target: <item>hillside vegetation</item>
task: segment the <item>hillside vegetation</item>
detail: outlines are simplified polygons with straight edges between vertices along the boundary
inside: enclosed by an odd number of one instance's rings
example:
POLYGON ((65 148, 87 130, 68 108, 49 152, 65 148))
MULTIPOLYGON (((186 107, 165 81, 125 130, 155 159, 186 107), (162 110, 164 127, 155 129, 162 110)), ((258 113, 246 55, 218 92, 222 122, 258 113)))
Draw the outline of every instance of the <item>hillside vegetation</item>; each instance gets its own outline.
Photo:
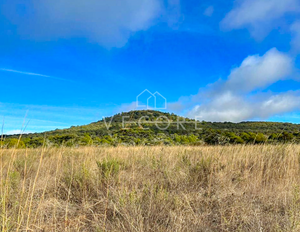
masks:
POLYGON ((204 144, 213 145, 238 144, 285 143, 300 143, 300 125, 288 123, 262 122, 251 122, 231 123, 227 122, 221 123, 202 122, 177 116, 173 114, 147 110, 148 111, 133 111, 116 115, 97 122, 82 126, 74 126, 68 129, 58 130, 41 133, 23 135, 21 141, 18 141, 19 136, 5 136, 1 142, 1 146, 11 148, 17 146, 21 148, 27 147, 32 148, 38 147, 43 145, 50 146, 67 146, 69 147, 91 145, 95 146, 140 145, 200 145, 204 144))
POLYGON ((1 231, 96 231, 135 232, 212 231, 282 231, 292 232, 300 230, 300 145, 264 145, 250 146, 236 145, 232 146, 168 147, 164 146, 142 147, 117 147, 97 148, 93 147, 73 148, 50 148, 1 150, 0 177, 0 209, 1 217, 0 223, 1 231))

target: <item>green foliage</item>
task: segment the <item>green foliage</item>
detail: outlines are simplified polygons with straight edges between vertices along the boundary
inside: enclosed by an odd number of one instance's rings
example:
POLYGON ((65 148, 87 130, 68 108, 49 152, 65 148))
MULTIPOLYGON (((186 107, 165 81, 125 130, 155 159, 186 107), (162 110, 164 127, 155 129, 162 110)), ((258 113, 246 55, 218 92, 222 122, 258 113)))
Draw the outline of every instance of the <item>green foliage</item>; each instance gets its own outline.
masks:
POLYGON ((85 134, 84 137, 83 136, 80 140, 80 143, 83 145, 92 145, 93 143, 93 141, 90 135, 89 134, 85 134))
POLYGON ((100 162, 101 161, 97 161, 97 165, 100 173, 102 177, 108 178, 110 177, 114 177, 118 175, 120 170, 121 165, 119 161, 115 159, 111 159, 110 157, 110 159, 100 162))
POLYGON ((19 142, 19 139, 13 138, 12 139, 11 138, 7 144, 7 147, 10 148, 25 148, 25 144, 21 139, 19 142))
POLYGON ((260 143, 265 143, 267 139, 265 135, 261 133, 258 133, 255 138, 255 143, 262 144, 260 143))
POLYGON ((51 131, 44 133, 40 133, 24 135, 18 146, 17 146, 18 136, 6 136, 1 143, 1 147, 14 148, 12 147, 23 148, 34 148, 42 146, 65 146, 69 147, 84 146, 107 146, 128 145, 133 146, 144 145, 148 146, 157 145, 197 145, 202 144, 215 145, 238 144, 289 143, 300 143, 300 125, 287 123, 263 122, 248 122, 234 123, 226 122, 222 123, 218 122, 197 122, 194 120, 177 116, 172 114, 156 111, 146 110, 148 111, 133 111, 119 114, 91 124, 83 126, 72 127, 68 129, 51 131), (157 128, 156 120, 160 121, 161 124, 157 128), (187 122, 179 126, 178 122, 187 122), (110 124, 109 130, 105 126, 110 124), (165 130, 159 129, 168 126, 165 130), (123 118, 125 122, 123 128, 123 118), (167 118, 169 122, 165 122, 167 118))

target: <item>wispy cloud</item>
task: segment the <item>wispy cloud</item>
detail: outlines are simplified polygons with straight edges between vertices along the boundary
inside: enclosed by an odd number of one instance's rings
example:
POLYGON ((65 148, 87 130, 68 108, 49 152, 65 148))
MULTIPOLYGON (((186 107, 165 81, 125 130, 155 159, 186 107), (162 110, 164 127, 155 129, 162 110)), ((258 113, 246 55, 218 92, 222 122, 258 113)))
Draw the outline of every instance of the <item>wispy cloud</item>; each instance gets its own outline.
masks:
POLYGON ((240 29, 247 28, 255 39, 264 39, 273 29, 277 29, 280 25, 280 21, 285 20, 285 15, 292 14, 298 14, 300 10, 299 0, 284 0, 286 1, 278 0, 241 0, 236 2, 235 6, 225 17, 221 23, 222 28, 226 30, 240 29))
POLYGON ((16 73, 24 75, 34 76, 46 78, 57 80, 64 81, 72 82, 74 81, 62 78, 55 77, 41 74, 28 72, 21 71, 15 70, 10 69, 0 68, 0 71, 9 72, 16 73))

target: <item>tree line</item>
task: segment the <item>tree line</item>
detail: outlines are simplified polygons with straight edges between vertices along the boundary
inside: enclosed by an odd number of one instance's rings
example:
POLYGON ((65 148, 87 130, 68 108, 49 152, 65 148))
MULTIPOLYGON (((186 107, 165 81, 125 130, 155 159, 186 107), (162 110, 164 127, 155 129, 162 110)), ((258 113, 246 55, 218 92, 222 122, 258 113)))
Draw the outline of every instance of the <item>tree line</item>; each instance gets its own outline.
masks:
POLYGON ((270 144, 281 143, 300 143, 300 126, 297 124, 269 122, 245 122, 237 123, 223 122, 225 123, 199 122, 191 119, 180 117, 174 114, 148 110, 146 111, 134 111, 123 113, 83 126, 74 126, 68 129, 49 131, 50 132, 9 136, 5 136, 1 139, 0 144, 1 148, 11 148, 15 147, 22 148, 34 148, 44 146, 53 146, 57 147, 62 146, 72 147, 85 146, 114 146, 123 145, 134 146, 143 145, 147 146, 158 145, 216 145, 239 144, 259 144, 266 143, 270 144), (164 130, 160 129, 152 122, 158 118, 162 119, 160 128, 164 128, 164 123, 169 126, 164 130), (178 120, 187 122, 182 127, 175 123, 169 123, 178 121, 178 120), (124 124, 123 118, 126 117, 129 123, 124 124), (146 119, 142 124, 138 121, 142 118, 146 119), (163 118, 168 119, 169 122, 164 122, 163 118), (194 127, 196 122, 197 128, 194 127), (108 126, 107 122, 110 122, 108 126))

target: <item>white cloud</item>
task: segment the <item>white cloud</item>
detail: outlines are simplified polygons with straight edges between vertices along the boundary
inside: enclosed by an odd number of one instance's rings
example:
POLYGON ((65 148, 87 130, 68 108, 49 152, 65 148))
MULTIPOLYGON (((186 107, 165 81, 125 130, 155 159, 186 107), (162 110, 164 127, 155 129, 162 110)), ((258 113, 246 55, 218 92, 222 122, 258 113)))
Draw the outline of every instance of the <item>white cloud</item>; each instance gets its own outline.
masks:
POLYGON ((189 117, 210 121, 227 121, 238 122, 251 119, 266 119, 272 116, 290 112, 300 109, 300 92, 294 92, 282 93, 273 95, 267 94, 263 94, 260 96, 253 96, 249 98, 245 97, 246 96, 235 95, 229 92, 223 94, 219 96, 214 97, 209 104, 198 105, 193 108, 188 114, 189 117))
POLYGON ((279 22, 278 21, 279 19, 288 13, 295 12, 299 12, 300 8, 299 0, 241 0, 225 17, 221 22, 221 26, 225 29, 240 29, 245 28, 249 29, 253 36, 259 39, 265 37, 272 29, 277 27, 279 22))
POLYGON ((294 91, 279 93, 276 94, 271 92, 263 93, 259 92, 272 84, 281 81, 294 78, 294 62, 292 58, 286 54, 278 51, 275 47, 267 52, 262 56, 256 55, 247 57, 240 66, 232 70, 226 81, 219 81, 208 86, 206 89, 202 90, 196 95, 186 98, 181 98, 178 102, 171 104, 181 109, 184 105, 188 116, 194 118, 210 121, 232 121, 237 122, 256 118, 264 119, 279 114, 290 112, 296 109, 300 109, 300 91, 294 91))
POLYGON ((229 92, 227 92, 211 98, 209 102, 200 105, 196 105, 187 115, 192 118, 198 117, 196 118, 198 119, 210 121, 232 121, 234 122, 241 121, 241 119, 247 118, 251 115, 251 111, 247 103, 247 106, 244 101, 241 97, 235 95, 229 92))
POLYGON ((292 111, 292 110, 300 108, 300 98, 299 91, 291 91, 289 92, 275 95, 268 98, 260 104, 260 111, 261 117, 265 118, 275 114, 279 114, 292 111))
POLYGON ((87 1, 77 0, 64 0, 60 1, 44 0, 35 0, 28 2, 16 3, 15 1, 2 4, 2 13, 16 25, 20 34, 31 38, 51 39, 56 38, 83 37, 93 42, 98 43, 107 47, 121 47, 126 43, 132 33, 149 28, 155 19, 160 16, 162 9, 162 3, 158 0, 101 0, 91 0, 87 1), (20 14, 18 9, 25 10, 26 13, 20 14))
POLYGON ((248 92, 260 88, 268 87, 267 86, 280 80, 284 80, 291 77, 291 75, 293 72, 293 60, 286 54, 280 52, 275 48, 270 50, 263 56, 256 55, 247 57, 238 68, 233 69, 230 74, 227 81, 224 86, 225 89, 234 92, 248 92))

